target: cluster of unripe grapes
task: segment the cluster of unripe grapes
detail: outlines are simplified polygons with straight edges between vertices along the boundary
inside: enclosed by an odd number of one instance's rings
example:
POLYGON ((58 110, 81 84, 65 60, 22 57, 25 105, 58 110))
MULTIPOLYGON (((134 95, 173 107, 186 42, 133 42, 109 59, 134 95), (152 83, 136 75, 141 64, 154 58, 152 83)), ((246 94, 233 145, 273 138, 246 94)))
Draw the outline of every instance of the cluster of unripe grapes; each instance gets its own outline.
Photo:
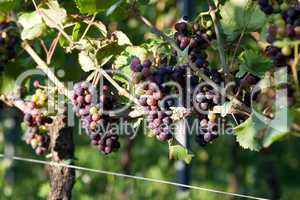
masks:
POLYGON ((4 66, 1 65, 4 64, 5 64, 10 60, 16 57, 16 45, 17 44, 19 39, 18 40, 17 34, 14 33, 14 31, 10 31, 16 26, 7 18, 5 18, 1 21, 0 19, 0 71, 4 70, 4 66))
POLYGON ((50 142, 50 138, 48 134, 48 125, 49 125, 53 122, 52 118, 45 112, 40 111, 47 106, 48 98, 45 90, 38 88, 40 85, 38 81, 34 81, 34 87, 37 88, 34 95, 32 95, 30 101, 26 102, 26 106, 30 112, 24 114, 24 121, 26 125, 26 130, 25 139, 27 144, 31 145, 31 147, 36 150, 35 151, 37 155, 41 155, 43 154, 48 150, 50 142))
POLYGON ((205 52, 206 48, 208 48, 210 44, 210 40, 211 40, 213 36, 213 32, 211 30, 207 30, 207 28, 209 28, 213 25, 211 20, 206 23, 207 27, 205 28, 201 26, 198 24, 191 24, 184 21, 181 22, 177 22, 175 25, 175 28, 177 32, 175 34, 175 40, 177 41, 177 45, 183 50, 187 48, 188 46, 188 52, 191 60, 195 65, 196 67, 200 68, 207 67, 208 65, 207 59, 207 55, 205 52))
MULTIPOLYGON (((276 41, 289 40, 300 40, 300 3, 296 3, 296 5, 287 5, 286 3, 282 3, 279 8, 279 13, 274 14, 270 16, 271 18, 272 24, 269 26, 267 40, 271 45, 266 48, 266 52, 269 57, 274 61, 274 65, 278 67, 286 66, 290 63, 288 62, 293 59, 293 46, 286 45, 278 47, 274 45, 276 41)), ((261 6, 264 5, 263 1, 259 1, 262 9, 266 7, 261 6)), ((268 13, 271 14, 273 13, 268 13)))
POLYGON ((108 115, 104 114, 104 109, 108 107, 104 106, 111 104, 110 100, 108 96, 109 91, 109 87, 105 84, 102 88, 104 94, 97 99, 96 100, 97 94, 96 88, 90 83, 86 82, 79 82, 74 85, 72 100, 73 105, 73 109, 76 114, 80 118, 82 126, 91 140, 91 143, 96 146, 98 150, 106 154, 110 153, 116 150, 120 147, 118 140, 118 136, 108 129, 110 119, 108 115))
MULTIPOLYGON (((218 88, 214 88, 210 85, 204 85, 199 88, 195 97, 194 106, 198 112, 200 123, 199 131, 196 137, 196 140, 199 145, 204 146, 209 143, 215 139, 219 136, 218 128, 219 124, 219 119, 217 114, 213 113, 214 107, 220 105, 222 98, 218 88)), ((211 70, 209 78, 217 85, 220 85, 222 81, 222 77, 220 73, 215 70, 211 70)))

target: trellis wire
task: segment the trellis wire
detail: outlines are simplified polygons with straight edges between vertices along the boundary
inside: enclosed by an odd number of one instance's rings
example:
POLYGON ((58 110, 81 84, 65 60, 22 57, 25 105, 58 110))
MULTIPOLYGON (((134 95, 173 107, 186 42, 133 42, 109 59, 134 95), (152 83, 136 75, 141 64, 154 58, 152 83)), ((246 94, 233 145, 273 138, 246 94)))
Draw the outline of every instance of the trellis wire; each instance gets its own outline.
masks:
POLYGON ((120 177, 129 178, 133 179, 146 181, 151 182, 164 184, 176 186, 189 188, 191 189, 205 191, 220 194, 239 197, 251 199, 262 200, 268 200, 270 199, 263 198, 247 195, 240 194, 222 191, 211 189, 195 186, 182 184, 174 182, 157 179, 144 177, 125 174, 107 171, 94 169, 83 167, 61 163, 52 162, 34 159, 15 156, 11 157, 5 156, 4 154, 0 154, 0 158, 10 159, 14 160, 27 162, 41 164, 59 167, 64 167, 71 168, 79 170, 97 173, 116 176, 120 177))

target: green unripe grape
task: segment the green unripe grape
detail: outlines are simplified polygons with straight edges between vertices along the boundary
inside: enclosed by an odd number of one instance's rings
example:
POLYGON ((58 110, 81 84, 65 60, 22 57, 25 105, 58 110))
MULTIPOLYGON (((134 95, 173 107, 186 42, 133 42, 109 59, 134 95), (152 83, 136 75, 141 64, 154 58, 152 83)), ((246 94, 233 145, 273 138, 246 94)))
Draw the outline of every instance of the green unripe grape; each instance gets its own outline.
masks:
POLYGON ((39 89, 37 89, 35 93, 35 94, 39 96, 39 95, 43 94, 43 90, 39 89))
POLYGON ((140 72, 136 72, 133 77, 133 82, 136 83, 140 82, 143 78, 143 74, 140 72))
POLYGON ((210 20, 206 22, 206 27, 209 28, 213 25, 213 22, 210 20))
POLYGON ((34 102, 38 102, 39 98, 39 96, 35 94, 35 95, 32 96, 32 101, 34 102))
POLYGON ((290 47, 288 46, 286 46, 282 48, 281 51, 284 56, 290 56, 292 52, 290 47))
POLYGON ((32 139, 30 145, 31 143, 32 148, 35 149, 38 145, 38 141, 36 139, 32 139))
POLYGON ((276 19, 275 22, 276 25, 280 28, 284 28, 286 24, 285 25, 285 21, 281 18, 280 19, 276 19))
POLYGON ((278 4, 274 4, 273 7, 274 12, 277 13, 281 10, 279 5, 278 4))
POLYGON ((97 114, 98 110, 95 106, 93 107, 91 107, 89 111, 91 115, 92 114, 97 114))
POLYGON ((212 32, 213 31, 210 30, 206 31, 206 34, 209 36, 213 35, 212 34, 212 32))
POLYGON ((47 95, 44 93, 43 92, 40 96, 41 101, 46 101, 47 99, 47 95))
POLYGON ((43 125, 42 125, 40 126, 39 127, 39 132, 43 134, 47 133, 47 127, 43 125))
POLYGON ((283 11, 287 11, 289 7, 287 3, 282 3, 280 6, 280 10, 283 11))

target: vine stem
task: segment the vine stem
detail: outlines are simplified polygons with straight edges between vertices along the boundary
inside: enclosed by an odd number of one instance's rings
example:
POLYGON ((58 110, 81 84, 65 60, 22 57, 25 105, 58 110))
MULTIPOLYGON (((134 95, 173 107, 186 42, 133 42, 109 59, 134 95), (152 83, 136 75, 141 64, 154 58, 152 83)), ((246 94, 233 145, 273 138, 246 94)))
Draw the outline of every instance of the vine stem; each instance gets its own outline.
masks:
POLYGON ((88 23, 88 25, 80 39, 80 41, 85 37, 88 32, 90 28, 93 23, 94 19, 95 21, 96 14, 96 12, 88 23))
POLYGON ((123 88, 112 78, 111 77, 106 71, 101 68, 99 68, 100 73, 117 89, 119 94, 126 97, 130 100, 134 102, 135 104, 140 105, 139 101, 133 96, 125 89, 123 88))
POLYGON ((229 75, 229 68, 226 62, 226 60, 224 46, 223 40, 221 34, 221 26, 219 18, 216 13, 217 8, 215 6, 211 1, 212 0, 208 0, 208 1, 210 12, 211 17, 213 21, 216 36, 217 40, 217 46, 220 58, 220 61, 224 71, 225 79, 225 81, 226 83, 229 75))
POLYGON ((25 113, 25 112, 30 113, 31 111, 26 105, 26 104, 23 100, 12 95, 6 95, 2 94, 0 97, 0 100, 3 102, 7 105, 11 107, 15 107, 19 109, 20 110, 25 113))
POLYGON ((24 41, 22 44, 23 49, 30 55, 37 65, 37 68, 43 71, 51 81, 55 84, 58 89, 59 92, 64 95, 70 99, 72 98, 72 92, 67 89, 62 82, 59 81, 53 72, 48 66, 38 55, 32 48, 28 43, 27 41, 24 41))
POLYGON ((178 46, 174 40, 161 31, 146 18, 143 16, 138 12, 135 12, 138 14, 134 14, 140 19, 140 21, 151 29, 153 33, 161 37, 162 38, 172 46, 172 48, 174 48, 178 55, 181 55, 182 53, 182 51, 178 46))
POLYGON ((241 33, 236 46, 235 47, 234 52, 232 58, 231 65, 230 63, 230 68, 233 67, 233 66, 235 62, 236 55, 238 51, 240 46, 245 33, 245 27, 242 32, 243 33, 241 33))

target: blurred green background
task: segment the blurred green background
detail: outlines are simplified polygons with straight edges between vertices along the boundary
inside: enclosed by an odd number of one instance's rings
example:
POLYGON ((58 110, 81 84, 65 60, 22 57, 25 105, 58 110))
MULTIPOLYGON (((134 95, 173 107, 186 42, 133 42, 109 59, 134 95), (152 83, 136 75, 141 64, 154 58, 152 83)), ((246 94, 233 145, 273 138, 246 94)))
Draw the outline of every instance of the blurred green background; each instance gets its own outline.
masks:
MULTIPOLYGON (((300 196, 300 159, 299 155, 300 149, 300 140, 293 138, 275 144, 270 148, 261 152, 252 152, 248 150, 244 150, 237 145, 233 136, 224 136, 205 148, 198 147, 193 142, 192 146, 195 156, 190 164, 191 172, 191 185, 220 190, 257 196, 287 200, 298 200, 300 196)), ((130 142, 125 138, 120 139, 122 146, 119 152, 106 156, 98 152, 90 145, 87 137, 76 128, 75 132, 76 156, 76 165, 97 169, 123 173, 177 182, 176 163, 168 159, 168 146, 154 139, 141 134, 134 140, 130 142)), ((77 178, 73 193, 74 200, 111 199, 137 200, 144 199, 170 200, 175 199, 200 199, 207 200, 240 199, 218 194, 190 189, 178 196, 175 186, 129 179, 89 172, 77 171, 77 178)), ((45 166, 38 164, 6 160, 0 158, 0 199, 7 200, 30 199, 46 199, 49 191, 49 186, 45 166)), ((12 153, 17 156, 41 159, 35 155, 32 149, 22 141, 23 132, 20 126, 22 119, 22 115, 19 111, 0 105, 0 153, 12 153)), ((146 6, 141 6, 142 13, 155 23, 159 29, 166 30, 172 27, 177 20, 182 16, 181 2, 170 0, 153 0, 146 6)), ((125 32, 134 44, 138 45, 148 38, 154 37, 148 28, 140 24, 136 19, 127 16, 122 18, 117 13, 109 17, 99 15, 99 18, 113 30, 117 29, 125 32)), ((82 73, 79 66, 73 63, 76 59, 71 55, 66 55, 58 48, 53 64, 67 70, 66 80, 75 79, 79 80, 82 73)), ((7 80, 14 74, 35 66, 26 54, 24 60, 9 64, 13 67, 6 72, 1 74, 1 84, 7 84, 7 80), (14 73, 9 70, 13 69, 14 73)), ((194 2, 194 14, 206 10, 206 4, 199 0, 194 2)), ((72 1, 65 0, 60 2, 76 11, 72 1)), ((26 10, 33 10, 32 6, 25 4, 26 10)))

